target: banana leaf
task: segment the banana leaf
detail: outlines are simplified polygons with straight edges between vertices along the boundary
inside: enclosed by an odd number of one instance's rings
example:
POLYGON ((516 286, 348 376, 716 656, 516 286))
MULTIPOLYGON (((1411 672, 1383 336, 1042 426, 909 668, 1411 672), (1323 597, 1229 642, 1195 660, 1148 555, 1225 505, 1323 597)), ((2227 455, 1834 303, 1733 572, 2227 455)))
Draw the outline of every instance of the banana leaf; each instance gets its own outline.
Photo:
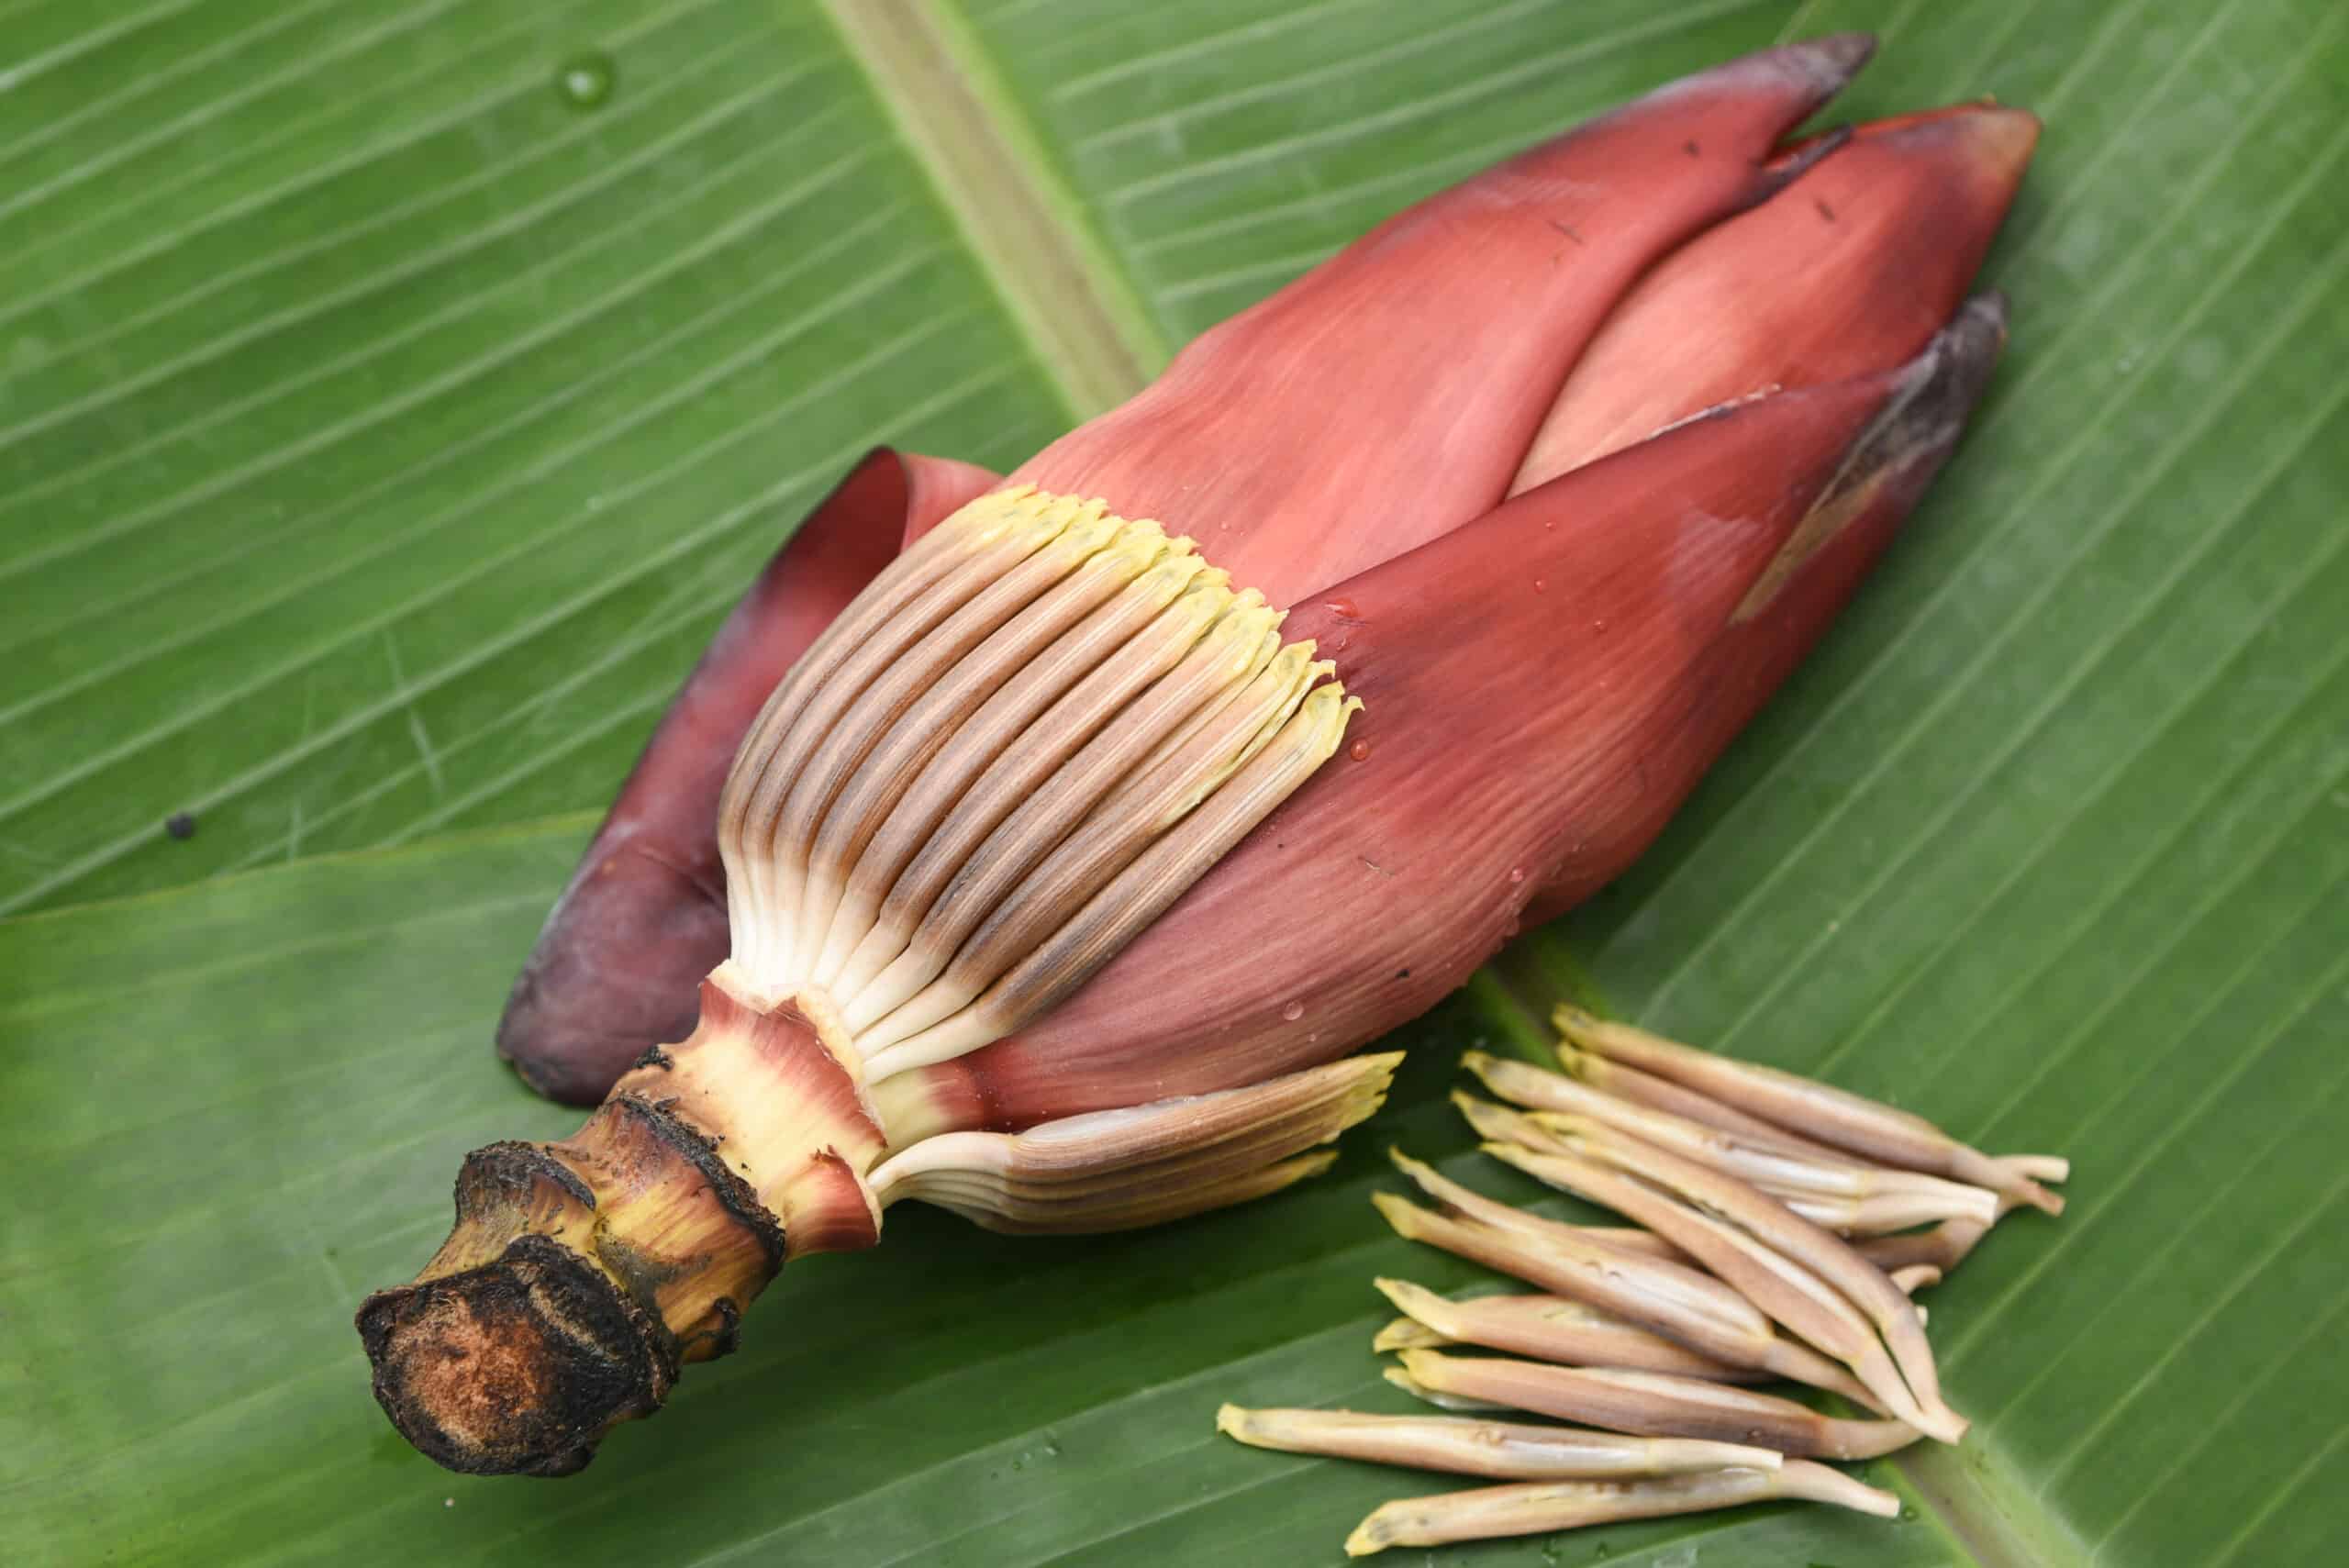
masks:
POLYGON ((1405 1408, 1369 1355, 1380 1273, 1459 1288, 1477 1272, 1393 1239, 1368 1207, 1391 1140, 1513 1200, 1538 1190, 1475 1157, 1442 1098, 1464 1047, 1540 1054, 1548 1005, 1567 995, 1695 1040, 1919 1106, 1975 1142, 2071 1154, 2071 1211, 2009 1221, 1932 1300, 1933 1335, 1969 1440, 1865 1467, 1909 1505, 1898 1522, 1784 1506, 1442 1551, 1457 1564, 2270 1564, 2328 1559, 2343 1444, 2349 1005, 2349 12, 2324 0, 1167 0, 1149 6, 1019 0, 0 0, 0 1556, 12 1562, 1317 1563, 1372 1504, 1447 1482, 1240 1449, 1212 1433, 1219 1401, 1405 1408), (1839 627, 1635 872, 1412 1028, 1397 1095, 1328 1175, 1269 1201, 1152 1233, 1014 1242, 904 1209, 881 1251, 795 1264, 746 1324, 744 1344, 564 1483, 456 1479, 413 1454, 376 1413, 349 1315, 365 1289, 406 1277, 440 1235, 462 1151, 573 1126, 496 1065, 486 1043, 505 987, 594 819, 716 620, 808 500, 874 440, 1006 465, 1141 382, 1179 344, 1417 195, 1642 86, 1772 39, 1865 26, 1886 40, 1842 114, 1993 94, 2040 112, 2049 131, 1988 276, 2017 302, 2011 355, 1961 455, 1839 627))

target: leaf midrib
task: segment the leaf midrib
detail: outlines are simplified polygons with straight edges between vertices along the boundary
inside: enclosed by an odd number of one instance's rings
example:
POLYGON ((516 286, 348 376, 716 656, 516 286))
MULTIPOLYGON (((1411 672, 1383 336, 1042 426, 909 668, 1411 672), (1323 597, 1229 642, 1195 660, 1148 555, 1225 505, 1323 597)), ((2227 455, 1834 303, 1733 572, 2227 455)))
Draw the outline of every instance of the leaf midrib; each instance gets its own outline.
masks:
POLYGON ((824 10, 918 164, 967 241, 980 269, 1032 348, 1038 365, 1076 422, 1116 406, 1147 384, 1172 352, 1148 317, 1136 289, 1093 228, 1074 194, 1060 182, 1039 138, 1017 108, 975 36, 945 0, 824 0, 824 10))

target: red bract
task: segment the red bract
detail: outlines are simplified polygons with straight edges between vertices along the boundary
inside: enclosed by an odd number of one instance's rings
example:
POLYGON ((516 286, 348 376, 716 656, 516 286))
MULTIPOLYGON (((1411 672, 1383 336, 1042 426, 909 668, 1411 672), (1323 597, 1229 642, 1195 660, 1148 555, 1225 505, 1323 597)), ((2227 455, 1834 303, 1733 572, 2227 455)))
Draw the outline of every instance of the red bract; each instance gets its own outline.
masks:
POLYGON ((1654 268, 1614 311, 1573 370, 1510 486, 1517 493, 1639 440, 1693 410, 1883 369, 1918 352, 1958 307, 2003 217, 2036 142, 2038 121, 2024 111, 1967 106, 1865 125, 1778 197, 1715 227, 1654 268))
POLYGON ((1291 604, 1481 516, 1503 496, 1585 344, 1640 274, 1693 235, 1768 196, 1831 145, 1787 161, 1773 158, 1779 139, 1842 86, 1871 51, 1865 36, 1850 35, 1754 55, 1668 86, 1408 208, 1272 297, 1204 334, 1134 400, 1055 441, 1013 474, 1060 493, 1105 495, 1130 516, 1153 516, 1195 533, 1215 562, 1277 604, 1291 604))
POLYGON ((1999 301, 1959 302, 2021 176, 2036 125, 2014 111, 1963 107, 1782 144, 1865 58, 1867 40, 1846 37, 1757 54, 1663 90, 1420 204, 1185 350, 1160 382, 997 481, 967 466, 876 454, 818 510, 729 622, 648 748, 518 983, 499 1041, 532 1083, 562 1097, 610 1096, 574 1139, 479 1151, 460 1180, 458 1228, 415 1284, 372 1296, 360 1316, 383 1403, 420 1447, 456 1468, 557 1473, 581 1465, 609 1424, 657 1407, 683 1364, 728 1349, 742 1307, 789 1255, 873 1244, 887 1203, 916 1196, 1012 1229, 1072 1231, 1154 1222, 1272 1191, 1320 1167, 1313 1149, 1376 1106, 1393 1058, 1336 1060, 1434 1003, 1526 921, 1567 906, 1626 867, 1824 627, 1952 449, 2004 340, 1999 301))
POLYGON ((1709 764, 1822 629, 1953 446, 2003 341, 2002 308, 1977 301, 1907 367, 1727 407, 1514 498, 1480 519, 1308 600, 1287 622, 1331 656, 1364 708, 1349 730, 1350 747, 1069 1002, 1019 1034, 879 1090, 905 1124, 1021 1126, 1051 1117, 1250 1082, 1332 1055, 1425 1010, 1517 930, 1530 905, 1567 906, 1619 873, 1655 835, 1709 764))

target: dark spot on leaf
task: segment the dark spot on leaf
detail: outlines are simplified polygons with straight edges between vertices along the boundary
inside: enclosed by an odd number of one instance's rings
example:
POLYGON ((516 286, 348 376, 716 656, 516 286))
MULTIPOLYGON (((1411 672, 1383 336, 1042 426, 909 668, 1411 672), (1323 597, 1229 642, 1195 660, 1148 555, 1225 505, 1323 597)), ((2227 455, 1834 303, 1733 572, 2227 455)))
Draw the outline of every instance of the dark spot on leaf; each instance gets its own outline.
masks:
POLYGON ((185 840, 192 838, 196 830, 196 817, 191 813, 184 811, 173 814, 166 819, 165 828, 167 834, 175 840, 185 840))

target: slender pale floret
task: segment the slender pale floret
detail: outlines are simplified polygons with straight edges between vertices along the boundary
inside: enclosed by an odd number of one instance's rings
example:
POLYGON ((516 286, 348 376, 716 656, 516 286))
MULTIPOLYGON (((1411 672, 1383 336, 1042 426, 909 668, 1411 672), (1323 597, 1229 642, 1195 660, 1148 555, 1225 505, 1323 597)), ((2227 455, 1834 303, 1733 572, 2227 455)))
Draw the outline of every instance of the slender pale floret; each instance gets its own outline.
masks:
POLYGON ((1815 1273, 1731 1224, 1577 1157, 1534 1155, 1506 1146, 1489 1146, 1497 1156, 1562 1188, 1637 1217, 1674 1238, 1716 1275, 1797 1338, 1842 1362, 1867 1390, 1865 1403, 1876 1409, 1930 1426, 1941 1418, 1926 1412, 1854 1309, 1815 1273))
POLYGON ((2062 1200, 2039 1184, 2068 1178, 2068 1162, 2051 1156, 1991 1157, 1964 1144, 1920 1117, 1808 1078, 1687 1047, 1620 1022, 1600 1019, 1577 1007, 1559 1008, 1556 1025, 1576 1046, 1678 1084, 1809 1139, 1909 1170, 1929 1172, 2000 1192, 2055 1215, 2062 1213, 2062 1200))
POLYGON ((1764 1375, 1751 1368, 1720 1361, 1586 1302, 1547 1294, 1487 1296, 1455 1301, 1406 1281, 1380 1278, 1373 1283, 1405 1316, 1406 1330, 1391 1324, 1373 1344, 1375 1351, 1474 1345, 1552 1362, 1591 1367, 1663 1372, 1727 1382, 1754 1381, 1764 1375))
POLYGON ((1590 1525, 1704 1511, 1775 1498, 1793 1498, 1823 1502, 1883 1518, 1898 1517, 1901 1506, 1894 1495, 1871 1488, 1826 1465, 1792 1460, 1776 1468, 1733 1467, 1638 1481, 1523 1483, 1390 1502, 1375 1510, 1346 1540, 1348 1555, 1363 1557, 1395 1546, 1429 1547, 1475 1540, 1551 1532, 1590 1525))
POLYGON ((1776 1332, 1770 1318, 1743 1296, 1709 1273, 1573 1239, 1543 1241, 1507 1228, 1424 1209, 1391 1194, 1379 1193, 1372 1201, 1400 1236, 1442 1248, 1550 1291, 1598 1307, 1618 1318, 1687 1346, 1709 1358, 1827 1389, 1874 1407, 1875 1396, 1846 1368, 1807 1345, 1776 1332))
MULTIPOLYGON (((1463 1061, 1495 1094, 1520 1106, 1538 1107, 1531 1120, 1537 1128, 1554 1132, 1564 1117, 1580 1117, 1601 1122, 1652 1146, 1698 1162, 1775 1196, 1803 1216, 1833 1229, 1892 1231, 1953 1218, 1991 1220, 1997 1217, 1998 1195, 1986 1188, 1814 1151, 1773 1134, 1735 1132, 1599 1092, 1565 1075, 1473 1051, 1463 1061)), ((1512 1128, 1508 1140, 1527 1141, 1527 1134, 1512 1128)))
POLYGON ((1476 1402, 1481 1407, 1516 1409, 1620 1432, 1753 1443, 1792 1455, 1847 1460, 1875 1457, 1917 1441, 1920 1434, 1904 1422, 1829 1417, 1788 1399, 1698 1378, 1625 1370, 1580 1368, 1522 1361, 1415 1350, 1400 1352, 1401 1366, 1388 1370, 1389 1380, 1413 1393, 1476 1402))
POLYGON ((1217 1429, 1250 1446, 1505 1479, 1598 1479, 1663 1475, 1740 1465, 1764 1470, 1778 1469, 1784 1459, 1777 1451, 1745 1444, 1669 1438, 1642 1438, 1596 1431, 1452 1418, 1399 1417, 1318 1409, 1245 1409, 1227 1403, 1218 1410, 1217 1429))

